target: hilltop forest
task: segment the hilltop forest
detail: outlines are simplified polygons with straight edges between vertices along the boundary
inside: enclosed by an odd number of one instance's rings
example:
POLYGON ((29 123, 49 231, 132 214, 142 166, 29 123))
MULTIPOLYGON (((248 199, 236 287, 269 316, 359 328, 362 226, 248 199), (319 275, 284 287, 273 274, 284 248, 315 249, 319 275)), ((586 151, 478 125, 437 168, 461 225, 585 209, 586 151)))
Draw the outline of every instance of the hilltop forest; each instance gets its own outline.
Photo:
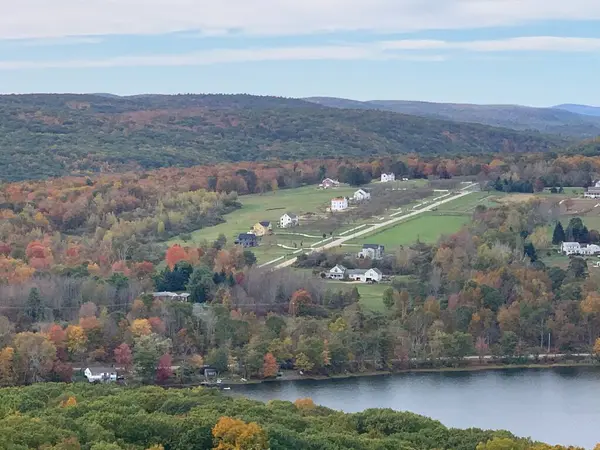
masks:
POLYGON ((209 389, 177 390, 152 387, 125 389, 113 386, 47 384, 15 389, 0 389, 0 442, 3 449, 18 450, 121 450, 334 450, 348 449, 361 450, 426 450, 431 449, 476 450, 581 450, 573 447, 551 446, 516 437, 505 431, 465 430, 447 428, 440 422, 410 413, 371 409, 351 415, 316 406, 311 399, 299 399, 295 402, 272 401, 266 404, 241 398, 229 398, 209 389))
POLYGON ((419 155, 537 152, 563 147, 569 142, 560 137, 473 124, 460 123, 375 110, 364 111, 329 108, 302 100, 242 95, 193 95, 124 97, 64 94, 60 95, 0 95, 0 181, 11 181, 107 171, 119 171, 228 162, 292 159, 297 160, 336 157, 362 157, 414 153, 419 155))

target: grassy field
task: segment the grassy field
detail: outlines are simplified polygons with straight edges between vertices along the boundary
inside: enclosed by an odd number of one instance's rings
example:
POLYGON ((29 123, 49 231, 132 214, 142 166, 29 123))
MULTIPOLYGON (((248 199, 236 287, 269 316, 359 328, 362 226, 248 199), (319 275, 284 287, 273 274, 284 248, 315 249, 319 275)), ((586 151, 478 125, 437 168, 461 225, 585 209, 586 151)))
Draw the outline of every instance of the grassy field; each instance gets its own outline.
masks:
POLYGON ((468 223, 471 218, 467 215, 442 215, 434 213, 425 213, 421 215, 375 234, 350 241, 348 242, 352 244, 358 244, 373 243, 384 245, 387 249, 391 250, 400 246, 412 244, 418 240, 427 243, 435 243, 441 236, 455 233, 464 225, 468 223))
MULTIPOLYGON (((351 196, 357 188, 347 187, 342 187, 335 189, 319 190, 314 186, 307 186, 302 188, 283 190, 261 194, 250 195, 239 197, 243 207, 227 215, 225 223, 219 225, 198 230, 191 234, 191 240, 186 244, 215 240, 220 234, 224 234, 228 239, 233 240, 238 234, 249 231, 254 224, 260 221, 267 221, 278 222, 280 216, 287 211, 300 215, 307 213, 324 213, 331 199, 336 196, 351 196)), ((289 231, 306 233, 302 226, 289 231)), ((183 243, 180 239, 175 238, 169 243, 183 243)))

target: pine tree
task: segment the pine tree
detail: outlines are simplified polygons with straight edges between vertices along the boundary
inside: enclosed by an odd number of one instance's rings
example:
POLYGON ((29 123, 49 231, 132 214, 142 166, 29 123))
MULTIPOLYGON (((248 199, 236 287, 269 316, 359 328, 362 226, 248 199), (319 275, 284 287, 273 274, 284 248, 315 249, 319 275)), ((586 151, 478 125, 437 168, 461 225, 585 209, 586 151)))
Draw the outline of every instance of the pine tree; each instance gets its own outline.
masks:
POLYGON ((33 323, 42 321, 44 318, 44 307, 43 302, 38 289, 36 288, 32 288, 29 294, 26 307, 26 313, 33 323))
POLYGON ((557 245, 565 241, 565 232, 563 227, 560 221, 558 221, 554 229, 552 241, 552 244, 557 245))

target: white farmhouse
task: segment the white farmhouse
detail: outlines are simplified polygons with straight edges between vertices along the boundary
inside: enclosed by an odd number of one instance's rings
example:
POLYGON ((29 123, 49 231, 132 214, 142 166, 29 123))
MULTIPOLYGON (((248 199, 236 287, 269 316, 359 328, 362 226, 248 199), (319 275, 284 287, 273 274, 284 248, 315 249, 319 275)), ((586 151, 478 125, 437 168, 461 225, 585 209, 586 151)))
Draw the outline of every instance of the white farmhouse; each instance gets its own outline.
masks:
POLYGON ((600 253, 600 246, 593 244, 589 244, 585 246, 581 246, 580 254, 585 256, 589 256, 596 255, 600 253))
POLYGON ((330 178, 326 178, 319 184, 319 188, 324 189, 334 188, 339 187, 339 181, 330 178))
POLYGON ((561 245, 561 252, 565 254, 565 255, 580 254, 581 250, 581 245, 577 242, 563 242, 561 245))
POLYGON ((365 283, 370 282, 378 282, 382 280, 383 276, 382 272, 378 269, 348 269, 341 265, 337 265, 331 269, 328 274, 328 278, 336 280, 340 280, 347 279, 353 281, 357 281, 365 283))
POLYGON ((279 224, 280 228, 289 228, 294 227, 299 225, 299 219, 297 215, 292 213, 287 212, 289 213, 286 213, 280 217, 279 224))
POLYGON ((95 367, 89 368, 89 367, 85 369, 84 374, 90 383, 111 382, 117 381, 117 374, 116 369, 112 368, 102 367, 95 367))
POLYGON ((574 255, 591 256, 595 255, 600 254, 600 246, 594 244, 582 245, 577 242, 563 242, 561 246, 561 251, 566 255, 574 255))
POLYGON ((363 259, 382 259, 384 255, 384 246, 377 244, 364 244, 362 250, 358 253, 357 257, 363 259))
POLYGON ((336 197, 331 200, 331 212, 347 210, 348 206, 348 199, 344 197, 336 197))
POLYGON ((600 198, 600 187, 589 187, 584 194, 584 197, 587 198, 597 199, 600 198))
POLYGON ((377 282, 381 281, 383 277, 382 272, 378 269, 372 269, 355 269, 346 271, 346 275, 349 279, 353 281, 357 281, 365 283, 370 282, 377 282))
POLYGON ((347 271, 347 270, 344 266, 340 265, 337 265, 331 269, 330 270, 328 276, 330 279, 334 279, 339 280, 343 279, 347 271))
POLYGON ((371 193, 363 189, 358 189, 353 195, 354 200, 359 202, 369 200, 371 197, 371 193))
POLYGON ((381 182, 391 182, 396 180, 395 174, 393 173, 382 173, 381 176, 381 182))

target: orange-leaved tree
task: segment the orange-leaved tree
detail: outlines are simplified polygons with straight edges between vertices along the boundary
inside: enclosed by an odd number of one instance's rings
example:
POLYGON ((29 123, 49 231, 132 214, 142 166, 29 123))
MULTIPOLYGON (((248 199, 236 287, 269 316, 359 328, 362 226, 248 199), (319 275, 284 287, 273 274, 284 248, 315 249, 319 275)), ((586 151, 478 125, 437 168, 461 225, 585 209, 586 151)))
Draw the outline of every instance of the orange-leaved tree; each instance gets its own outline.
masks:
POLYGON ((264 355, 263 373, 263 377, 268 378, 277 376, 278 369, 279 367, 275 358, 272 353, 268 353, 264 355))
POLYGON ((267 450, 269 446, 267 434, 258 424, 253 422, 249 423, 229 417, 225 416, 220 418, 216 425, 212 428, 212 433, 215 440, 215 445, 214 450, 267 450))

